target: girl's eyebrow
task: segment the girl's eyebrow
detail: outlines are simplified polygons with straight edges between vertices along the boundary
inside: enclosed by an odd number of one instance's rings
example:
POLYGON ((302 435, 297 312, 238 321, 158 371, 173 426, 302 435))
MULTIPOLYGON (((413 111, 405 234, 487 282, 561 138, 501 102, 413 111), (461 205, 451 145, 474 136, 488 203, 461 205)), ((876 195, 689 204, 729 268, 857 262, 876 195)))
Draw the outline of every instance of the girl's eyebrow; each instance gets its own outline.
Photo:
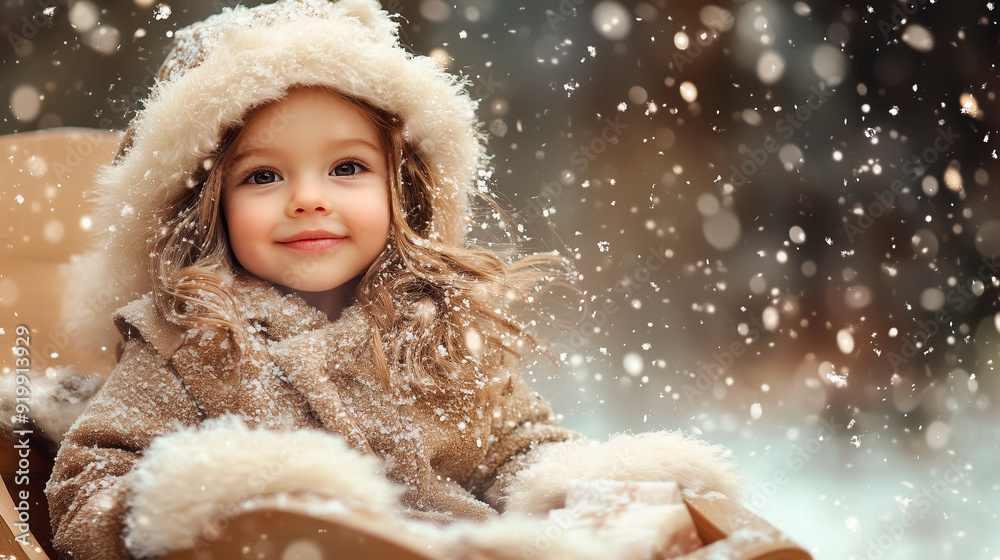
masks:
MULTIPOLYGON (((377 145, 363 138, 344 138, 331 141, 326 144, 327 148, 347 149, 359 146, 377 152, 381 152, 381 148, 377 145)), ((276 153, 283 156, 286 152, 280 148, 274 147, 263 147, 261 148, 250 148, 239 153, 233 160, 231 165, 235 167, 239 162, 248 157, 260 154, 276 153)))
POLYGON ((273 150, 265 148, 252 148, 239 153, 233 160, 231 165, 235 167, 239 162, 248 157, 263 153, 267 153, 273 151, 273 150))

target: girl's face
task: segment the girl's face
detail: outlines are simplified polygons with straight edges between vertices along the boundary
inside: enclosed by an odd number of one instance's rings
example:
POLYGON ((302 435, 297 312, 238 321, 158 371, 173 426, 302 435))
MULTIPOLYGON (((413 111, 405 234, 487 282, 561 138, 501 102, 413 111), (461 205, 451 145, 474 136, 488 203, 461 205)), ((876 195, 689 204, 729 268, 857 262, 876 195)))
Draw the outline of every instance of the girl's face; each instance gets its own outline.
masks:
POLYGON ((316 88, 295 89, 282 101, 267 105, 253 114, 234 148, 232 163, 224 170, 221 205, 228 228, 228 239, 235 257, 246 270, 277 285, 304 292, 325 292, 351 286, 350 281, 363 274, 386 247, 390 228, 390 207, 385 150, 375 126, 361 110, 331 91, 316 88))

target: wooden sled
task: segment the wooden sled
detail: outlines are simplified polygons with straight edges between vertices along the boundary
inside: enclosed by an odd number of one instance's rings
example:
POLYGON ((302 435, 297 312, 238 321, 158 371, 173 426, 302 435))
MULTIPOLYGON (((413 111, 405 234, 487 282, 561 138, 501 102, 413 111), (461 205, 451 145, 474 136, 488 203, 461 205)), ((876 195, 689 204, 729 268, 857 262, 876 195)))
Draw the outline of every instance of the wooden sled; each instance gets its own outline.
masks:
MULTIPOLYGON (((364 558, 370 560, 441 560, 438 556, 415 536, 410 536, 382 525, 377 519, 356 514, 349 517, 312 515, 275 505, 246 512, 220 523, 220 531, 196 547, 164 555, 159 560, 210 560, 243 558, 257 560, 318 560, 324 558, 364 558)), ((715 558, 734 560, 811 560, 811 556, 777 529, 753 513, 727 498, 718 495, 714 497, 685 496, 684 500, 693 518, 700 537, 706 546, 681 558, 685 560, 709 560, 715 558)), ((16 541, 18 513, 5 487, 0 499, 0 530, 4 534, 0 544, 0 558, 54 559, 33 536, 21 537, 27 544, 16 541)), ((43 521, 33 519, 32 526, 43 521)))
MULTIPOLYGON (((383 526, 375 519, 359 516, 348 518, 315 516, 271 507, 245 513, 234 518, 215 539, 198 548, 180 551, 163 556, 160 560, 209 560, 221 558, 241 558, 267 560, 311 560, 323 558, 364 558, 374 560, 440 560, 433 550, 418 540, 383 526)), ((718 493, 715 497, 685 497, 684 501, 693 517, 699 536, 706 545, 694 552, 679 558, 683 560, 709 560, 719 558, 730 560, 811 560, 811 556, 777 529, 746 509, 718 493)), ((536 558, 545 558, 540 552, 536 558)))
MULTIPOLYGON (((66 287, 58 266, 85 249, 89 233, 85 226, 90 209, 82 193, 91 185, 98 166, 110 162, 119 141, 118 133, 78 129, 60 129, 0 136, 0 264, 0 326, 4 327, 0 342, 7 349, 17 345, 15 325, 26 325, 30 330, 33 371, 44 365, 74 365, 83 371, 107 374, 114 365, 114 348, 103 352, 80 352, 60 330, 59 296, 66 287)), ((363 516, 341 517, 309 515, 276 505, 246 512, 227 520, 218 535, 203 546, 171 553, 163 560, 191 560, 233 558, 308 560, 334 557, 397 560, 436 560, 437 556, 421 542, 363 516)), ((17 442, 4 438, 0 452, 0 475, 4 483, 0 498, 0 560, 12 558, 35 560, 54 558, 44 487, 51 472, 53 455, 41 442, 31 439, 27 480, 20 478, 17 442), (24 518, 30 531, 24 534, 24 518)), ((734 560, 808 560, 810 555, 787 538, 783 533, 743 507, 723 497, 684 497, 705 547, 685 557, 689 560, 707 560, 725 552, 723 557, 734 560)), ((0 359, 0 373, 11 376, 16 369, 12 354, 5 351, 0 359)))

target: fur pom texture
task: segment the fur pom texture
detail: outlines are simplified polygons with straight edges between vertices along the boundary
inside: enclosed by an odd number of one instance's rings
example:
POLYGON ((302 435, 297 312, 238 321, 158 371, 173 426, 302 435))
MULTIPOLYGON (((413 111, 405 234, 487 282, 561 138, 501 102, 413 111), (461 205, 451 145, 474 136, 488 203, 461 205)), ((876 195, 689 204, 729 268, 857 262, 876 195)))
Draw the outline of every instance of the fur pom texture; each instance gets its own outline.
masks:
POLYGON ((132 473, 129 517, 126 521, 125 545, 137 557, 157 556, 175 550, 192 547, 240 511, 240 504, 257 496, 285 492, 318 494, 338 501, 350 508, 366 510, 378 514, 392 514, 399 491, 385 480, 380 463, 375 458, 363 456, 348 448, 340 437, 324 432, 310 430, 280 431, 248 428, 241 420, 228 416, 204 423, 201 427, 180 431, 154 440, 132 473))
POLYGON ((565 506, 566 489, 575 481, 584 480, 645 481, 677 481, 681 488, 697 492, 716 491, 738 499, 741 477, 726 448, 685 436, 680 432, 650 432, 638 434, 616 434, 606 442, 586 441, 569 441, 541 446, 531 453, 530 465, 516 475, 508 490, 506 504, 507 511, 537 514, 565 506))

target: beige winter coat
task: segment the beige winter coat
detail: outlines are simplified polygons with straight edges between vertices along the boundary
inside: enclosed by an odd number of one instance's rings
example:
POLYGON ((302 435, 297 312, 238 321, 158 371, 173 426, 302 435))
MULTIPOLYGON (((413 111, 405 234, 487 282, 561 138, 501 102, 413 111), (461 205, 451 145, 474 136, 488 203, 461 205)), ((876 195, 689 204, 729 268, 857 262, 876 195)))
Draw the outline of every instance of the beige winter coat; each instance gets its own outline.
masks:
MULTIPOLYGON (((220 337, 180 327, 159 314, 148 296, 118 309, 114 319, 126 343, 119 364, 90 406, 64 438, 47 491, 56 547, 74 553, 75 558, 127 558, 123 535, 134 477, 131 473, 154 438, 225 415, 238 415, 249 428, 273 430, 321 429, 342 436, 349 446, 363 454, 380 457, 388 479, 405 489, 399 501, 408 514, 443 519, 487 519, 496 516, 505 487, 524 453, 537 444, 578 438, 574 432, 556 426, 549 404, 530 391, 519 374, 491 380, 470 361, 464 378, 438 388, 422 385, 394 368, 392 390, 386 390, 376 379, 367 324, 360 309, 351 306, 334 322, 295 296, 284 296, 267 282, 239 273, 233 283, 251 337, 239 372, 220 337), (483 394, 498 394, 493 405, 483 394)), ((394 333, 390 340, 403 340, 409 333, 394 333)))

